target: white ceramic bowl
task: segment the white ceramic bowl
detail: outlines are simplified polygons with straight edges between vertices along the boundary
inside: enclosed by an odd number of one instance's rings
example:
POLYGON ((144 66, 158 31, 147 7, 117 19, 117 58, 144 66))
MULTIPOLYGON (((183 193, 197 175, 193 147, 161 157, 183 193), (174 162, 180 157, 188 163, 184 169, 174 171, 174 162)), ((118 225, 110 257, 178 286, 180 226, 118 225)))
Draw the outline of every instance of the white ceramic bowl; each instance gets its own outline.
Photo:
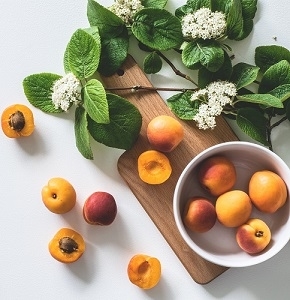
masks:
POLYGON ((290 238, 290 224, 289 213, 290 209, 289 192, 287 201, 285 205, 273 214, 266 214, 261 212, 254 208, 251 217, 263 219, 268 225, 272 234, 272 239, 270 243, 264 251, 255 255, 251 255, 243 251, 238 245, 235 238, 236 228, 226 228, 217 221, 213 228, 205 233, 194 233, 189 231, 184 225, 182 219, 182 214, 186 201, 193 196, 204 196, 208 197, 208 193, 199 185, 197 178, 197 166, 205 159, 214 155, 221 154, 231 159, 236 168, 237 174, 237 182, 233 189, 240 189, 247 191, 248 182, 252 174, 256 171, 264 169, 272 170, 281 176, 284 180, 290 192, 290 172, 289 168, 283 160, 277 155, 271 151, 261 146, 247 142, 235 141, 218 144, 205 150, 193 158, 183 171, 177 183, 174 194, 173 204, 174 218, 180 233, 185 241, 192 250, 205 259, 215 264, 227 267, 244 267, 254 265, 263 262, 277 254, 286 244, 290 238))

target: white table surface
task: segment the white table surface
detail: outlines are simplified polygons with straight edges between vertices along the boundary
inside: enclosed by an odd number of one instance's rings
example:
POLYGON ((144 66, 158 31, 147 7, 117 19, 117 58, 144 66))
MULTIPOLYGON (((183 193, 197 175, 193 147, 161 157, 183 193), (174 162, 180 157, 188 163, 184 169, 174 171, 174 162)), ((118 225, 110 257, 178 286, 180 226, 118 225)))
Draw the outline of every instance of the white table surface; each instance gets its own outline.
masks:
MULTIPOLYGON (((116 150, 94 143, 95 161, 85 160, 76 149, 73 128, 73 113, 59 116, 48 115, 32 107, 35 118, 36 130, 31 137, 17 140, 8 138, 1 133, 0 179, 1 185, 0 216, 0 299, 99 299, 103 300, 128 299, 186 300, 191 299, 288 299, 290 291, 290 248, 289 244, 278 254, 267 262, 251 267, 230 269, 207 285, 200 285, 194 282, 120 176, 117 170, 117 161, 122 151, 116 150), (79 261, 70 265, 64 265, 52 259, 47 250, 47 244, 56 231, 63 226, 72 227, 82 233, 87 242, 87 251, 79 261), (78 205, 73 211, 62 216, 50 213, 43 205, 40 196, 41 189, 48 179, 56 176, 64 177, 72 183, 77 191, 78 205), (82 219, 81 208, 86 197, 96 190, 108 191, 115 196, 118 206, 118 214, 114 223, 108 227, 99 227, 89 226, 82 219), (162 278, 157 287, 148 291, 139 289, 128 281, 126 270, 129 259, 136 253, 145 253, 159 258, 162 264, 162 278)), ((73 32, 78 28, 88 27, 86 15, 86 1, 60 0, 0 1, 0 58, 0 74, 1 86, 0 107, 1 111, 7 106, 14 103, 24 103, 31 107, 24 95, 21 82, 25 76, 40 72, 48 72, 63 74, 62 60, 65 47, 73 32)), ((287 0, 259 0, 253 33, 245 40, 235 44, 234 50, 237 60, 253 63, 255 46, 275 44, 290 47, 289 29, 290 25, 289 11, 290 5, 287 0)), ((274 150, 290 165, 289 144, 289 126, 282 125, 274 133, 274 150)), ((164 70, 161 74, 150 76, 150 80, 157 85, 166 84, 176 86, 185 85, 169 71, 164 70)), ((171 11, 185 2, 179 0, 169 0, 168 7, 171 11)), ((248 139, 233 126, 239 137, 244 140, 248 139)), ((107 6, 113 2, 103 0, 98 2, 107 6)))

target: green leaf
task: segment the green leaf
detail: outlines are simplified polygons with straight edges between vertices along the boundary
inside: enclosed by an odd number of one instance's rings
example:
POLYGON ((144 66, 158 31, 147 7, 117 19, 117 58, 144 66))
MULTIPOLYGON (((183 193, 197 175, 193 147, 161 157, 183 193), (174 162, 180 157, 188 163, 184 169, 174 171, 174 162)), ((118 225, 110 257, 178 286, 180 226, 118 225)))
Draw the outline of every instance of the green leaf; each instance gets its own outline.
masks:
POLYGON ((281 46, 273 45, 269 45, 271 46, 260 46, 255 49, 255 64, 260 67, 260 68, 263 73, 269 68, 279 62, 283 60, 290 62, 290 51, 287 49, 281 46))
POLYGON ((105 76, 109 76, 115 73, 121 66, 127 57, 128 53, 129 41, 129 37, 127 28, 122 19, 117 16, 109 10, 98 3, 92 0, 88 0, 87 11, 88 19, 91 26, 95 26, 99 29, 99 33, 101 38, 101 55, 98 70, 101 74, 105 76))
POLYGON ((183 93, 179 93, 174 95, 168 99, 167 100, 167 105, 176 116, 183 120, 192 120, 198 111, 198 107, 195 106, 196 102, 191 102, 190 98, 193 92, 187 91, 183 93))
POLYGON ((146 8, 141 10, 135 14, 132 26, 132 31, 134 35, 140 42, 153 49, 163 51, 171 49, 180 46, 183 41, 181 26, 179 19, 164 9, 152 8, 146 8))
POLYGON ((290 65, 288 61, 284 60, 282 60, 269 68, 264 74, 261 80, 258 91, 260 93, 266 93, 272 90, 280 85, 290 83, 290 65))
POLYGON ((229 39, 233 40, 237 39, 240 35, 243 29, 243 23, 242 8, 241 1, 239 0, 231 0, 230 3, 227 14, 227 34, 229 39))
POLYGON ((166 5, 168 1, 169 0, 143 0, 142 3, 142 5, 146 8, 152 7, 157 8, 164 8, 166 5))
POLYGON ((91 135, 95 140, 106 145, 107 146, 126 150, 131 148, 136 141, 139 135, 141 129, 142 121, 142 117, 138 109, 128 101, 125 99, 116 95, 108 93, 107 98, 109 106, 110 116, 110 124, 100 124, 95 122, 90 118, 88 118, 88 128, 91 135))
POLYGON ((243 95, 238 95, 237 98, 238 100, 246 102, 258 104, 267 107, 283 108, 283 104, 282 104, 281 100, 270 94, 247 94, 243 95))
POLYGON ((100 40, 96 38, 96 31, 93 36, 92 33, 82 29, 78 29, 71 38, 67 47, 66 53, 67 61, 64 65, 68 65, 71 71, 77 78, 82 79, 88 78, 93 75, 96 71, 98 67, 100 59, 100 40))
POLYGON ((203 66, 198 72, 198 84, 199 88, 204 88, 210 83, 214 81, 222 80, 225 81, 229 81, 230 78, 232 73, 232 62, 229 56, 225 50, 224 53, 224 62, 223 64, 218 71, 215 72, 211 72, 203 66))
POLYGON ((290 96, 290 84, 282 84, 269 92, 269 93, 277 98, 282 102, 283 102, 289 98, 290 96))
POLYGON ((250 137, 255 140, 263 144, 264 145, 268 145, 267 139, 266 128, 267 121, 263 114, 258 110, 253 108, 242 108, 237 111, 237 118, 236 120, 237 124, 242 131, 250 137))
POLYGON ((192 41, 186 45, 182 52, 182 61, 187 68, 193 69, 199 69, 201 64, 203 66, 211 72, 215 72, 220 69, 224 62, 224 51, 218 43, 212 40, 207 40, 205 41, 192 41))
POLYGON ((52 91, 52 87, 55 81, 59 80, 62 76, 50 73, 40 73, 36 74, 30 75, 23 79, 23 84, 24 92, 28 100, 32 105, 46 113, 59 113, 64 110, 55 108, 51 98, 52 91))
POLYGON ((84 99, 84 103, 83 104, 87 112, 91 119, 98 123, 102 123, 106 124, 110 122, 109 111, 108 103, 105 90, 101 82, 96 79, 91 79, 91 80, 87 82, 83 90, 84 99))
POLYGON ((144 60, 144 72, 148 74, 153 74, 157 73, 161 70, 162 66, 162 61, 159 55, 154 51, 147 55, 144 60))
POLYGON ((78 106, 75 111, 75 121, 74 128, 77 148, 82 155, 87 159, 93 159, 93 155, 90 144, 90 137, 87 126, 88 126, 87 117, 87 116, 86 112, 84 108, 80 106, 78 106))
POLYGON ((230 81, 236 84, 236 86, 237 90, 238 90, 250 84, 256 80, 259 72, 259 67, 253 66, 246 63, 237 63, 233 68, 233 72, 230 81))
POLYGON ((181 19, 184 15, 195 12, 197 10, 203 7, 208 8, 210 8, 211 7, 210 0, 188 0, 185 5, 183 5, 180 7, 176 9, 175 14, 177 17, 181 19))

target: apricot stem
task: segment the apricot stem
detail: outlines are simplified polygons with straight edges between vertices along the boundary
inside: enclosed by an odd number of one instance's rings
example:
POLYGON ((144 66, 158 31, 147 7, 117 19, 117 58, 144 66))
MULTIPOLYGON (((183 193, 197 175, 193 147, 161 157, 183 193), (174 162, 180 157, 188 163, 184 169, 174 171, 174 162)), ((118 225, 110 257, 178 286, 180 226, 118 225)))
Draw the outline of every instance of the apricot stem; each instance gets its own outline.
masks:
POLYGON ((178 88, 160 87, 154 87, 150 86, 134 85, 136 86, 126 87, 118 87, 106 88, 107 91, 112 91, 121 90, 119 91, 126 90, 130 90, 134 92, 138 91, 138 90, 157 91, 178 91, 182 92, 191 91, 195 91, 198 89, 196 88, 191 89, 185 88, 178 88))
POLYGON ((255 233, 256 237, 262 237, 264 233, 264 232, 260 230, 255 233))

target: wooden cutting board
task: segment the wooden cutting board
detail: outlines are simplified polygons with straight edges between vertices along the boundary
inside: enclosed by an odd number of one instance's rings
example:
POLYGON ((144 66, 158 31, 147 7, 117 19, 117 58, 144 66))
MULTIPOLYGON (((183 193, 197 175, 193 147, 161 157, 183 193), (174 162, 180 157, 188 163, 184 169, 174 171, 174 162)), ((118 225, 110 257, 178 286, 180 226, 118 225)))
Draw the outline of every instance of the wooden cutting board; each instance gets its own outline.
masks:
MULTIPOLYGON (((229 126, 223 118, 218 118, 216 129, 204 131, 197 129, 194 122, 185 122, 181 121, 185 130, 185 138, 177 148, 172 152, 168 154, 173 170, 172 174, 168 181, 160 185, 149 185, 142 182, 139 178, 137 168, 137 161, 138 157, 142 152, 151 149, 146 137, 146 128, 149 121, 154 117, 163 114, 169 115, 175 117, 159 94, 155 91, 148 91, 140 90, 134 93, 130 89, 114 91, 117 94, 126 98, 138 108, 142 114, 143 120, 141 132, 136 144, 132 148, 121 155, 118 161, 118 169, 120 174, 128 184, 134 194, 173 250, 195 282, 202 284, 206 284, 227 270, 227 268, 210 263, 199 256, 188 247, 179 233, 174 221, 173 210, 173 196, 176 183, 182 171, 192 158, 205 149, 213 145, 223 142, 236 140, 238 139, 229 126)), ((136 63, 133 58, 129 56, 119 73, 109 77, 102 78, 105 86, 108 88, 119 87, 130 87, 138 85, 152 87, 152 85, 146 76, 136 63)))

